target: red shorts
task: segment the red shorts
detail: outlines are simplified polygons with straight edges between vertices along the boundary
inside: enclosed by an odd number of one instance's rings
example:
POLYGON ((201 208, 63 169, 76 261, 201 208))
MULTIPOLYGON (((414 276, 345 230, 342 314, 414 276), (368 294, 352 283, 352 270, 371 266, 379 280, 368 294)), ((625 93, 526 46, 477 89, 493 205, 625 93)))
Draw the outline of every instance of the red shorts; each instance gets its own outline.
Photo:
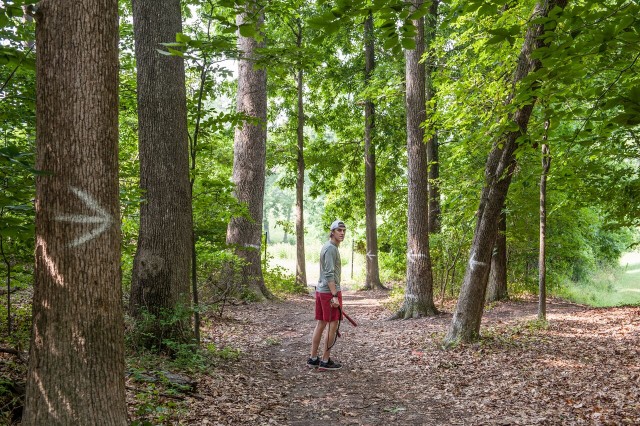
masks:
MULTIPOLYGON (((331 293, 324 293, 316 292, 315 317, 316 320, 327 321, 325 322, 338 321, 340 318, 340 310, 336 307, 332 307, 330 303, 332 297, 331 293)), ((341 292, 338 292, 338 296, 340 307, 342 307, 342 296, 341 292)))

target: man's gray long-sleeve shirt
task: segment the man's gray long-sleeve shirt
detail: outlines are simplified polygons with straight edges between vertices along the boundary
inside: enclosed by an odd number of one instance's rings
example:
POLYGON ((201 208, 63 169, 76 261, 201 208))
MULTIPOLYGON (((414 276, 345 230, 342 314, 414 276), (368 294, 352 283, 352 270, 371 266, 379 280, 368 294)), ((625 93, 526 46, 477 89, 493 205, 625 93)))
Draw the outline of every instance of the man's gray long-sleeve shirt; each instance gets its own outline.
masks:
POLYGON ((341 261, 338 247, 330 239, 322 248, 320 254, 320 270, 319 281, 316 290, 321 293, 330 293, 331 291, 328 284, 330 281, 334 281, 336 286, 336 291, 341 291, 340 285, 341 277, 341 261))

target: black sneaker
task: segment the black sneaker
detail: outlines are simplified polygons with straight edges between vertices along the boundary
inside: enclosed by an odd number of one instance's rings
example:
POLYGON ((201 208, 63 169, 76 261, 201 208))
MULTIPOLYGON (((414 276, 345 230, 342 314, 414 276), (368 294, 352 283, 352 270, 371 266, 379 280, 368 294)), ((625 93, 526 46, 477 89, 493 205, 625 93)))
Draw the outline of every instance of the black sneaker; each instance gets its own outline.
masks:
POLYGON ((341 369, 341 364, 333 361, 329 358, 330 359, 326 362, 320 361, 319 364, 318 369, 319 371, 323 371, 336 370, 341 369))
POLYGON ((317 358, 314 360, 310 357, 309 357, 306 364, 308 368, 317 368, 321 362, 319 357, 315 357, 317 358))

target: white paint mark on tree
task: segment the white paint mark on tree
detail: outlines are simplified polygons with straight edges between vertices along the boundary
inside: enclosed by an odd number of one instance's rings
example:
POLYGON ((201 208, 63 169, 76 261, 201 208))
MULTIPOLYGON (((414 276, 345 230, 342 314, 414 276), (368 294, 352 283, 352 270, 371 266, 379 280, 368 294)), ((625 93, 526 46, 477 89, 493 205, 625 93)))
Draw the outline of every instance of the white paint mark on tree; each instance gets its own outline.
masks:
POLYGON ((427 258, 427 255, 423 253, 408 252, 407 255, 409 262, 413 263, 416 262, 416 258, 427 258))
POLYGON ((377 255, 373 254, 370 252, 368 252, 367 255, 368 258, 373 259, 375 257, 377 257, 377 255))
POLYGON ((245 244, 243 245, 242 246, 242 247, 249 248, 251 248, 259 250, 262 247, 259 245, 249 244, 245 244))
POLYGON ((487 266, 488 264, 484 262, 476 261, 476 260, 472 258, 469 262, 471 269, 474 270, 478 266, 487 266))
POLYGON ((74 187, 70 187, 71 191, 87 205, 92 210, 97 214, 93 216, 70 214, 64 214, 56 216, 55 220, 65 222, 87 224, 98 224, 100 225, 90 232, 77 238, 69 244, 69 247, 76 247, 85 243, 97 237, 112 225, 113 220, 107 211, 103 209, 93 197, 86 192, 80 189, 74 187))

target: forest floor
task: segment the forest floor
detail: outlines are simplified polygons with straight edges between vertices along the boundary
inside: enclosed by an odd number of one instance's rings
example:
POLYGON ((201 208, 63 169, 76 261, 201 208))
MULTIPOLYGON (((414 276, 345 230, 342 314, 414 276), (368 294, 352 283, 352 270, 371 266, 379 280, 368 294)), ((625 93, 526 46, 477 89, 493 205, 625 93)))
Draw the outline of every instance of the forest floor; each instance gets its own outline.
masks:
POLYGON ((640 307, 598 309, 552 300, 548 304, 548 326, 543 327, 536 320, 537 305, 534 300, 509 301, 492 305, 483 316, 482 341, 445 351, 439 345, 451 320, 453 305, 437 317, 412 320, 387 321, 391 313, 385 306, 386 292, 345 292, 344 309, 360 324, 355 328, 345 321, 340 328, 342 335, 332 351, 332 357, 344 364, 340 371, 322 372, 306 367, 311 335, 314 327, 313 313, 314 301, 311 295, 292 297, 280 301, 229 307, 222 320, 215 320, 203 336, 219 348, 227 346, 241 350, 239 358, 221 365, 198 379, 196 397, 186 397, 175 421, 183 424, 396 425, 423 425, 640 424, 640 307))
MULTIPOLYGON (((164 383, 149 383, 131 371, 139 360, 144 369, 144 360, 128 356, 127 397, 132 425, 349 425, 640 425, 640 307, 592 308, 551 299, 548 304, 548 326, 536 322, 537 303, 531 298, 491 304, 484 313, 481 342, 444 351, 439 345, 452 318, 453 305, 446 305, 440 315, 430 318, 391 321, 387 292, 345 291, 344 308, 359 324, 355 328, 345 321, 340 328, 342 335, 332 351, 332 357, 343 364, 341 371, 321 372, 306 366, 314 320, 314 300, 311 295, 293 296, 270 302, 227 306, 223 316, 204 318, 203 342, 223 354, 214 365, 191 375, 196 387, 191 392, 177 393, 164 383)), ((9 354, 0 354, 0 375, 23 384, 27 369, 9 354)), ((0 424, 10 418, 9 410, 19 401, 5 399, 0 410, 0 424)))

